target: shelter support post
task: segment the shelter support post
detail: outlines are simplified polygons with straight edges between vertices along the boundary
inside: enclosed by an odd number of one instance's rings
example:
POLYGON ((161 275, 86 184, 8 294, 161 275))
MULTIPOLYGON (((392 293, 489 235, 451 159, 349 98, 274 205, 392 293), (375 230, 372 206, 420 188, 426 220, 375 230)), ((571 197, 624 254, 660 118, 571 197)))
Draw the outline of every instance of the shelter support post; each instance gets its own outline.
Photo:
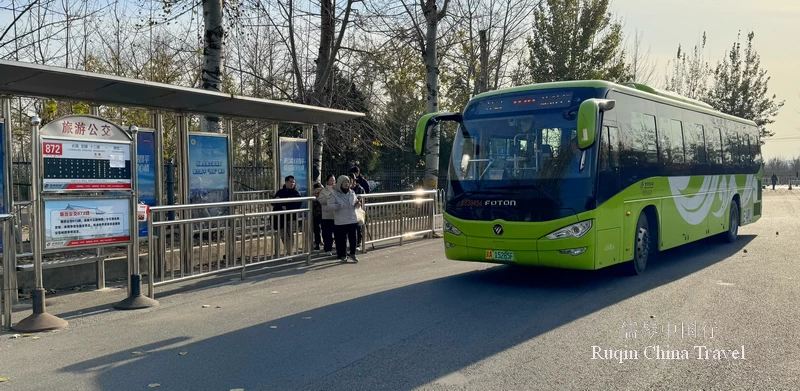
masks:
MULTIPOLYGON (((235 264, 235 247, 236 242, 235 231, 235 220, 227 220, 225 227, 225 240, 229 245, 225 246, 225 268, 235 264)), ((228 179, 229 201, 235 201, 233 196, 234 192, 233 173, 232 168, 234 164, 233 147, 234 142, 233 133, 233 122, 231 119, 227 119, 226 124, 226 130, 229 137, 228 140, 228 158, 229 166, 227 167, 228 171, 228 179)), ((233 213, 236 211, 232 210, 228 213, 233 213)))
POLYGON ((32 171, 32 179, 33 215, 31 221, 31 231, 30 240, 33 252, 35 288, 31 294, 33 313, 15 325, 12 329, 22 332, 37 332, 64 328, 68 325, 67 321, 46 312, 45 299, 45 291, 43 285, 42 260, 43 254, 42 238, 44 237, 42 206, 41 192, 41 184, 42 178, 40 165, 43 160, 42 156, 41 143, 39 136, 39 126, 42 120, 35 114, 31 119, 32 171))
MULTIPOLYGON (((129 280, 129 297, 115 305, 115 309, 126 310, 148 308, 159 305, 157 301, 146 296, 142 295, 142 279, 140 271, 140 249, 138 211, 138 171, 137 167, 138 149, 138 129, 135 125, 130 127, 131 143, 131 189, 132 193, 131 198, 131 207, 129 223, 130 227, 131 243, 129 246, 128 268, 130 277, 129 280)), ((148 278, 153 278, 151 273, 148 278)))
MULTIPOLYGON (((0 105, 1 113, 4 123, 2 137, 2 153, 3 159, 2 163, 4 184, 3 189, 2 200, 4 209, 1 213, 7 213, 11 214, 15 213, 14 205, 13 186, 13 139, 11 101, 11 97, 0 98, 0 105)), ((6 290, 6 300, 9 304, 18 302, 16 263, 16 241, 13 239, 18 231, 15 223, 11 223, 8 229, 14 236, 10 236, 13 240, 3 240, 4 255, 8 251, 12 256, 8 261, 4 261, 4 274, 5 284, 2 288, 6 290)))
MULTIPOLYGON (((189 147, 189 117, 184 114, 179 114, 176 119, 177 125, 177 162, 179 170, 178 183, 178 202, 184 204, 191 204, 189 190, 189 155, 188 151, 189 147)), ((193 236, 192 227, 181 223, 179 230, 180 260, 184 265, 181 269, 182 275, 186 271, 190 276, 193 272, 192 251, 192 240, 193 236)), ((191 211, 187 210, 180 210, 178 219, 187 219, 191 218, 191 211)))
POLYGON ((273 191, 276 192, 281 188, 280 157, 280 144, 278 128, 278 124, 276 123, 271 125, 272 139, 272 157, 273 179, 273 191))
MULTIPOLYGON (((314 178, 312 177, 313 159, 313 129, 309 126, 305 126, 304 129, 305 137, 307 140, 307 189, 308 194, 306 196, 313 196, 313 190, 314 178)), ((312 246, 315 222, 313 214, 313 206, 312 201, 309 201, 309 211, 307 215, 308 224, 305 224, 304 235, 304 249, 307 253, 306 260, 306 264, 310 267, 311 261, 312 246)))
MULTIPOLYGON (((163 205, 164 195, 164 179, 163 136, 163 114, 159 111, 154 111, 151 116, 151 125, 155 132, 154 137, 155 164, 157 168, 155 170, 155 206, 159 206, 163 205)), ((148 264, 152 267, 148 272, 149 293, 151 298, 154 298, 153 283, 157 273, 159 274, 162 269, 161 262, 165 261, 158 256, 160 255, 148 251, 148 264)), ((151 228, 148 226, 148 234, 155 241, 163 240, 163 238, 149 234, 151 228)), ((151 245, 148 239, 148 246, 152 246, 151 245)), ((171 186, 171 184, 166 185, 171 186)))
MULTIPOLYGON (((15 289, 11 283, 11 274, 16 255, 14 251, 8 251, 14 247, 4 247, 3 256, 3 289, 0 293, 0 297, 3 303, 3 311, 2 309, 3 318, 0 322, 0 330, 10 330, 12 326, 13 296, 13 292, 15 289)), ((4 244, 6 243, 13 242, 12 229, 14 225, 14 214, 0 214, 0 221, 2 221, 3 237, 4 244)))

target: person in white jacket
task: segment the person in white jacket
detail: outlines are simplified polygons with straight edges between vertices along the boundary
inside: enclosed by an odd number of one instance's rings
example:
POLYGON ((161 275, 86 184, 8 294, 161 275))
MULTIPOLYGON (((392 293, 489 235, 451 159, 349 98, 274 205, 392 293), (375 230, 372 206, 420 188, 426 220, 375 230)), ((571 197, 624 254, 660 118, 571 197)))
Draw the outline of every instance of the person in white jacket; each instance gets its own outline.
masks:
POLYGON ((334 175, 327 175, 324 188, 319 192, 318 200, 322 208, 322 219, 321 224, 323 247, 323 251, 331 256, 333 255, 334 233, 335 228, 334 219, 334 209, 326 207, 328 201, 334 194, 336 186, 336 181, 334 175))
POLYGON ((350 180, 347 176, 343 175, 337 178, 336 188, 331 197, 327 198, 327 209, 334 211, 334 222, 335 228, 334 233, 338 258, 343 262, 347 262, 347 243, 349 240, 349 256, 354 262, 358 262, 356 255, 357 242, 356 241, 358 222, 356 210, 362 206, 355 194, 350 188, 350 180))

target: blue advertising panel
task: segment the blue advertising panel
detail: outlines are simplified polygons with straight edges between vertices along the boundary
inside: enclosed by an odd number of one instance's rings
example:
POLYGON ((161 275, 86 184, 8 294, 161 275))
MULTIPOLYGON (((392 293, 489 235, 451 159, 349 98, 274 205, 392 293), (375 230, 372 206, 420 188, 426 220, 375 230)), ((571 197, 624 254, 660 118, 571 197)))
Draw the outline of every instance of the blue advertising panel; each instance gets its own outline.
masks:
MULTIPOLYGON (((188 161, 189 165, 189 200, 191 204, 222 202, 229 202, 228 141, 228 136, 211 134, 193 133, 189 135, 188 161)), ((215 216, 225 213, 224 209, 209 208, 206 212, 208 216, 215 216)))
POLYGON ((308 180, 308 143, 306 139, 286 138, 280 137, 280 171, 282 178, 280 178, 281 187, 285 177, 290 175, 294 176, 296 183, 296 187, 302 196, 308 196, 307 182, 308 180))
MULTIPOLYGON (((155 191, 156 187, 155 176, 157 160, 155 153, 155 136, 153 132, 143 131, 139 131, 137 135, 137 173, 138 201, 152 207, 156 205, 156 196, 155 191)), ((139 222, 139 236, 147 236, 147 222, 139 222)))

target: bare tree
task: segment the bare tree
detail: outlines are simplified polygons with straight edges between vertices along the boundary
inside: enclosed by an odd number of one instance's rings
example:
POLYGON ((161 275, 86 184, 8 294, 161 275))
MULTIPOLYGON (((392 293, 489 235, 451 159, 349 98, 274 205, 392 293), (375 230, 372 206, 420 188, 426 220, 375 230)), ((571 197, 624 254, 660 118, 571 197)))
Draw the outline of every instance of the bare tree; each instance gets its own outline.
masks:
POLYGON ((629 53, 629 74, 631 82, 644 84, 648 85, 655 81, 656 71, 656 64, 650 57, 651 53, 649 47, 645 50, 642 45, 643 34, 636 29, 634 33, 632 44, 629 53))

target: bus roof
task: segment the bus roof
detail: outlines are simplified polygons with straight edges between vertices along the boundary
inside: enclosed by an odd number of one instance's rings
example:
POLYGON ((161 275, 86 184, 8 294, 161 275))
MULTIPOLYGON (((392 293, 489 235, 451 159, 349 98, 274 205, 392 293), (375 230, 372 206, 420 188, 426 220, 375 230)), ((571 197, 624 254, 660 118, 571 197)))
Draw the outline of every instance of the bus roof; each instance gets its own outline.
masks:
POLYGON ((671 92, 656 89, 642 84, 632 83, 621 84, 600 80, 577 80, 575 81, 567 81, 540 83, 509 88, 482 93, 473 97, 472 99, 477 99, 511 93, 546 89, 563 88, 602 88, 620 91, 646 99, 654 100, 692 110, 698 111, 751 125, 756 125, 753 121, 748 120, 723 113, 715 109, 706 103, 679 95, 671 92))

